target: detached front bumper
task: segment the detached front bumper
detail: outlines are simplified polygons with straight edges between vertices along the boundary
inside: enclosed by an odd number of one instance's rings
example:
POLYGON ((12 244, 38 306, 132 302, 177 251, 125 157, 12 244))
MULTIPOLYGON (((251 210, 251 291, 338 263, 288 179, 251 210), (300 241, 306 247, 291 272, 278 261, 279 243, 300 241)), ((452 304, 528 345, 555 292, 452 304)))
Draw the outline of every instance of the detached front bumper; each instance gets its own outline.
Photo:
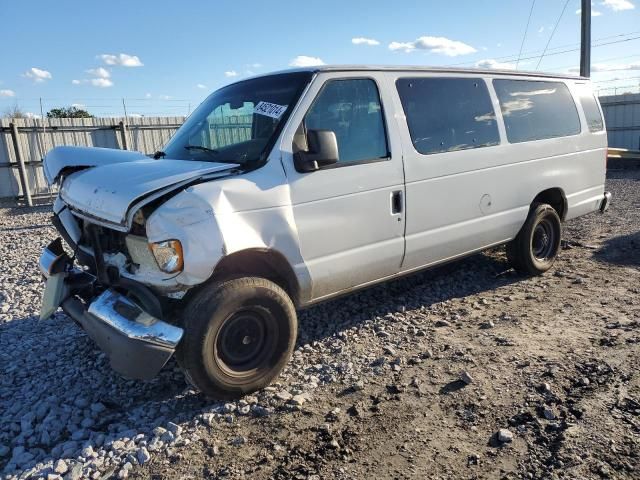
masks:
POLYGON ((128 298, 112 288, 107 289, 86 303, 76 296, 80 288, 86 288, 87 274, 81 270, 72 268, 72 261, 58 246, 55 241, 43 250, 40 260, 40 269, 45 277, 52 275, 64 275, 63 297, 60 305, 67 314, 83 327, 86 332, 109 357, 112 368, 125 377, 147 380, 154 377, 166 363, 174 352, 183 335, 183 329, 154 317, 128 298))

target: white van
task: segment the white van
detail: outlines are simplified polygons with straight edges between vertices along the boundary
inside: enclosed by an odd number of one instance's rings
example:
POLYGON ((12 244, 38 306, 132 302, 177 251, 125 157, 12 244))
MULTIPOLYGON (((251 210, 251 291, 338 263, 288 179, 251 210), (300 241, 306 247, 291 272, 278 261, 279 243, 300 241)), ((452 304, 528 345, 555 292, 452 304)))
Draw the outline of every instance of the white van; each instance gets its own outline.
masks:
POLYGON ((611 195, 604 191, 607 140, 602 114, 588 79, 516 72, 423 68, 322 66, 276 73, 240 81, 215 91, 193 113, 163 149, 151 158, 136 152, 92 148, 58 147, 47 154, 43 167, 50 183, 60 185, 52 219, 66 245, 58 238, 43 253, 39 265, 47 280, 41 316, 46 319, 60 306, 108 353, 113 368, 125 376, 144 379, 155 376, 174 352, 189 380, 208 396, 233 397, 264 387, 277 376, 288 360, 296 341, 296 309, 504 243, 512 266, 524 274, 541 274, 550 268, 559 251, 562 221, 607 208, 611 195))

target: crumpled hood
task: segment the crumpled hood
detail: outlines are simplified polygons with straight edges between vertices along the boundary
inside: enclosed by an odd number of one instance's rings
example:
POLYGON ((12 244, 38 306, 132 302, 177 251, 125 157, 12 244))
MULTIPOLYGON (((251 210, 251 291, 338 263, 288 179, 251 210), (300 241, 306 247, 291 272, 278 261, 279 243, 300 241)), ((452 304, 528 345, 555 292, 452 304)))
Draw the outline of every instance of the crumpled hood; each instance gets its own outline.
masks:
POLYGON ((157 160, 149 158, 137 152, 125 152, 118 150, 95 148, 59 147, 65 151, 52 150, 45 159, 45 171, 48 178, 55 179, 64 168, 84 168, 83 170, 70 174, 65 178, 60 191, 60 197, 78 213, 124 227, 127 223, 127 214, 132 204, 157 192, 164 193, 203 176, 235 168, 237 165, 220 163, 165 159, 157 160))

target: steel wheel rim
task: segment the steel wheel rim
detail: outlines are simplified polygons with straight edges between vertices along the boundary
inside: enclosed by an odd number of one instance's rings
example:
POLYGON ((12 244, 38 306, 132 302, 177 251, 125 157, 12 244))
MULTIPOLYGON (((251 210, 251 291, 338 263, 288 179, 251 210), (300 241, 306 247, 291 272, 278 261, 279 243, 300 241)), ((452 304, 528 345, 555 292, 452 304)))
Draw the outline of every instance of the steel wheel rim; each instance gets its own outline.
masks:
POLYGON ((542 261, 548 260, 553 254, 556 237, 556 234, 554 226, 550 220, 546 218, 544 218, 535 226, 532 237, 531 246, 531 250, 533 255, 537 260, 542 261))
POLYGON ((252 376, 272 356, 275 350, 275 335, 272 318, 268 313, 256 308, 247 308, 234 313, 227 318, 218 332, 214 345, 214 355, 219 366, 226 374, 236 377, 241 376, 252 376))

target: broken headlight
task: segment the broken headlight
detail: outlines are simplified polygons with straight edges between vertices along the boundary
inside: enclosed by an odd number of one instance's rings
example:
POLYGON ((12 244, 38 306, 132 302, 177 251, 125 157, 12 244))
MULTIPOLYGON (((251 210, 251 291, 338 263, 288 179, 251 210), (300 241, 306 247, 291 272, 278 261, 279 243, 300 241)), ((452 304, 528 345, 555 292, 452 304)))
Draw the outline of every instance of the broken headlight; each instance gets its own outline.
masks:
POLYGON ((183 260, 183 250, 180 241, 176 240, 161 241, 163 242, 150 243, 149 245, 158 266, 164 273, 174 273, 182 271, 184 265, 183 260))

